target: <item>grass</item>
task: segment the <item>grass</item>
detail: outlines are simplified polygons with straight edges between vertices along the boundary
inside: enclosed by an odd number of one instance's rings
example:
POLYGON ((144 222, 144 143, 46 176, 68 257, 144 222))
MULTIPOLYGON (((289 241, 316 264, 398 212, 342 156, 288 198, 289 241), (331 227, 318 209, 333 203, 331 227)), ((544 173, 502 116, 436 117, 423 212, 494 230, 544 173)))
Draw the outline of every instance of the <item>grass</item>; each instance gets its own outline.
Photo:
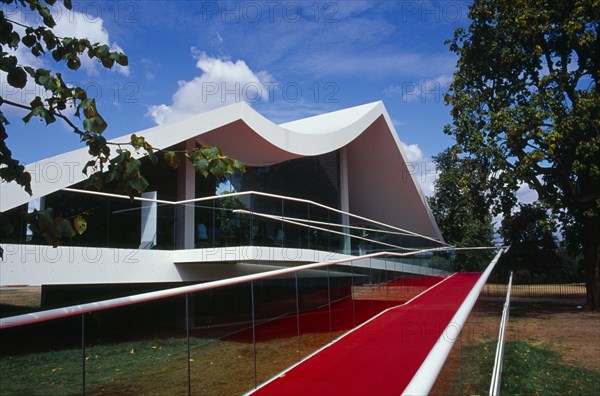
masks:
MULTIPOLYGON (((186 379, 186 345, 183 339, 163 339, 128 342, 86 347, 86 390, 91 394, 101 394, 103 388, 111 384, 121 384, 123 392, 136 391, 126 385, 130 378, 146 377, 146 382, 158 371, 169 371, 171 377, 185 383, 186 379)), ((81 366, 82 354, 80 349, 63 350, 14 356, 4 356, 0 358, 0 371, 2 375, 0 382, 0 395, 60 395, 81 393, 82 365, 81 366)), ((207 343, 203 340, 194 340, 193 348, 198 348, 207 343)))
MULTIPOLYGON (((600 394, 600 372, 590 370, 573 366, 563 362, 559 354, 553 351, 548 347, 537 347, 523 341, 508 341, 505 346, 504 367, 502 376, 501 393, 509 395, 596 395, 600 394)), ((462 384, 456 383, 456 387, 461 386, 462 390, 453 389, 452 394, 488 394, 496 342, 484 342, 465 347, 463 351, 462 384)))
MULTIPOLYGON (((187 393, 186 345, 184 339, 169 338, 101 345, 86 348, 86 393, 92 395, 109 394, 113 395, 142 394, 154 395, 187 393)), ((538 347, 523 341, 507 341, 505 351, 501 393, 511 395, 600 395, 600 373, 564 363, 559 355, 548 347, 538 347)), ((0 395, 58 395, 81 394, 81 349, 73 349, 15 356, 0 357, 0 395)), ((208 394, 240 394, 253 387, 252 345, 225 341, 209 341, 201 339, 192 339, 192 382, 195 393, 208 394)), ((481 342, 462 347, 461 379, 448 394, 487 394, 496 346, 496 342, 481 342)), ((295 352, 287 340, 275 340, 258 348, 264 362, 290 355, 275 371, 263 364, 261 369, 263 380, 293 362, 295 352)))
MULTIPOLYGON (((156 395, 187 394, 187 352, 185 339, 169 338, 90 346, 86 348, 86 395, 129 395, 133 394, 156 395)), ((82 385, 81 349, 74 349, 0 357, 0 395, 60 395, 81 394, 82 385)), ((254 348, 252 343, 222 340, 191 338, 191 359, 190 357, 192 394, 232 395, 245 393, 254 387, 254 348)), ((298 341, 296 337, 260 341, 256 346, 258 383, 265 381, 296 362, 298 358, 298 341)), ((300 342, 304 354, 316 349, 329 339, 330 333, 305 335, 300 342)))
POLYGON ((502 389, 505 394, 518 394, 533 395, 542 394, 563 395, 567 394, 580 395, 600 395, 600 373, 585 369, 576 367, 563 363, 559 354, 549 349, 536 347, 524 342, 513 341, 506 344, 506 357, 502 389))

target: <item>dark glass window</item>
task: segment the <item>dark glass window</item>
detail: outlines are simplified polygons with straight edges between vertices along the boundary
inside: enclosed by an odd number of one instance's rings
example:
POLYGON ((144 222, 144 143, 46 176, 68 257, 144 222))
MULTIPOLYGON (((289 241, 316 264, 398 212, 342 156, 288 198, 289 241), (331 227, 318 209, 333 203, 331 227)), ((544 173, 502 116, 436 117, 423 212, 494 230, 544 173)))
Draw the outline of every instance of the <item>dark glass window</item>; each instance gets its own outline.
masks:
POLYGON ((245 174, 233 177, 231 181, 236 191, 255 191, 264 192, 311 200, 335 208, 340 208, 339 168, 338 151, 329 153, 311 157, 305 157, 263 167, 248 167, 245 174))

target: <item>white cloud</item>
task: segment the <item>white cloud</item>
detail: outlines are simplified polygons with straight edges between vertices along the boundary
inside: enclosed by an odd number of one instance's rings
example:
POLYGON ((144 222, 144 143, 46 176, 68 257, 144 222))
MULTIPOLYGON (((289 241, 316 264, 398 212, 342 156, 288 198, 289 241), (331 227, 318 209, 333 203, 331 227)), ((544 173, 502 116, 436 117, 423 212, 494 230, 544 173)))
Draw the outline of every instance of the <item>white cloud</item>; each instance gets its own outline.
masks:
MULTIPOLYGON (((105 28, 101 16, 92 17, 75 11, 68 11, 62 8, 52 9, 56 24, 53 30, 57 37, 68 37, 87 38, 92 44, 96 43, 109 45, 111 51, 118 51, 123 52, 122 48, 116 43, 110 41, 109 34, 105 28)), ((0 84, 2 88, 2 97, 6 100, 27 105, 38 95, 43 99, 50 97, 51 93, 35 83, 32 78, 28 76, 26 86, 20 90, 9 85, 6 80, 7 74, 0 71, 0 84)), ((44 56, 37 57, 32 54, 30 49, 21 44, 14 51, 7 46, 2 50, 17 57, 19 65, 60 71, 49 53, 44 56)), ((41 18, 34 13, 24 12, 21 8, 3 10, 8 13, 7 17, 19 23, 35 27, 42 25, 41 18)), ((94 76, 98 75, 98 61, 90 59, 85 52, 80 56, 81 68, 86 74, 94 76)), ((11 106, 4 106, 3 111, 7 114, 22 117, 29 111, 11 106)), ((129 68, 114 64, 112 69, 124 75, 129 75, 129 68)), ((13 28, 23 37, 25 33, 25 28, 17 24, 13 24, 13 28)), ((74 109, 65 111, 67 115, 72 115, 74 109)))
MULTIPOLYGON (((7 73, 0 71, 0 84, 2 91, 2 96, 4 100, 27 105, 37 96, 43 98, 50 97, 51 93, 47 91, 41 86, 37 85, 29 75, 27 77, 27 82, 24 88, 15 88, 8 84, 7 79, 7 73)), ((20 45, 15 51, 5 46, 4 51, 11 55, 16 56, 20 65, 25 66, 30 66, 36 68, 44 68, 45 64, 42 58, 35 57, 27 47, 20 45)), ((2 111, 8 114, 24 116, 28 111, 11 106, 3 106, 2 111)))
MULTIPOLYGON (((103 45, 108 45, 112 51, 124 52, 122 48, 115 42, 111 42, 109 34, 104 25, 103 19, 99 16, 92 16, 75 11, 68 11, 62 8, 51 8, 57 26, 52 29, 56 36, 65 38, 66 37, 86 38, 93 44, 97 43, 103 45)), ((6 52, 15 54, 19 60, 19 64, 36 68, 48 68, 49 66, 46 59, 52 59, 49 53, 44 57, 35 57, 28 48, 21 44, 18 48, 16 52, 6 47, 6 52)), ((35 27, 42 25, 41 18, 34 13, 29 12, 25 12, 21 9, 9 10, 9 18, 19 23, 35 27)), ((86 53, 80 56, 81 64, 81 68, 89 75, 98 75, 98 65, 99 61, 90 59, 86 53)), ((113 69, 122 74, 128 76, 130 72, 128 67, 125 67, 114 64, 113 69)), ((25 34, 25 30, 21 25, 13 24, 14 29, 23 37, 25 34)))
POLYGON ((407 125, 408 124, 404 121, 401 121, 392 117, 391 120, 394 126, 395 127, 399 127, 407 125))
POLYGON ((171 105, 162 104, 149 107, 148 115, 159 125, 184 119, 190 116, 217 108, 229 104, 244 101, 251 103, 269 100, 269 87, 274 78, 266 71, 253 72, 243 60, 234 61, 209 56, 205 53, 192 48, 192 54, 197 61, 196 66, 201 71, 201 75, 190 81, 179 81, 179 87, 173 96, 171 105))
POLYGON ((310 57, 297 60, 299 66, 318 75, 333 75, 338 76, 362 74, 377 75, 398 75, 418 77, 447 74, 451 73, 456 62, 455 57, 450 54, 442 53, 430 53, 400 52, 396 51, 384 52, 388 48, 361 52, 340 51, 334 48, 330 50, 321 50, 313 52, 310 57))
POLYGON ((401 141, 400 142, 402 151, 410 173, 413 174, 415 181, 419 184, 422 191, 425 196, 432 196, 434 191, 434 184, 437 174, 434 161, 424 156, 423 152, 417 144, 407 144, 401 141))
MULTIPOLYGON (((539 197, 537 192, 529 187, 526 183, 521 183, 516 193, 517 200, 518 204, 530 204, 537 201, 539 197)), ((493 217, 494 226, 496 233, 501 226, 505 215, 501 213, 493 217)), ((516 206, 512 209, 512 213, 516 213, 518 210, 518 206, 516 206)))
POLYGON ((162 66, 160 64, 156 64, 151 60, 147 58, 143 58, 141 59, 141 63, 144 73, 143 71, 144 76, 147 81, 154 81, 156 77, 154 71, 154 69, 159 68, 162 66))
MULTIPOLYGON (((98 16, 90 16, 73 10, 66 15, 62 14, 60 18, 56 18, 57 25, 53 29, 56 35, 62 37, 68 37, 87 38, 92 44, 97 43, 104 45, 108 45, 112 51, 124 52, 122 48, 115 42, 111 43, 108 31, 104 28, 104 22, 102 18, 98 16)), ((88 75, 98 75, 98 61, 87 56, 81 56, 81 67, 88 75)), ((128 67, 124 67, 116 64, 113 69, 122 74, 128 76, 130 72, 128 67)))
POLYGON ((452 81, 452 76, 448 74, 442 74, 433 78, 414 81, 408 81, 401 84, 388 87, 383 91, 384 95, 391 97, 399 97, 403 103, 418 102, 424 103, 429 102, 442 102, 444 94, 446 93, 449 85, 452 81))
POLYGON ((528 204, 532 203, 538 200, 538 193, 534 190, 530 188, 527 184, 523 183, 522 183, 516 193, 517 199, 519 203, 528 204))
POLYGON ((411 144, 409 145, 403 142, 401 142, 402 149, 404 150, 405 157, 405 161, 408 162, 416 162, 421 161, 424 159, 422 151, 417 144, 411 144))

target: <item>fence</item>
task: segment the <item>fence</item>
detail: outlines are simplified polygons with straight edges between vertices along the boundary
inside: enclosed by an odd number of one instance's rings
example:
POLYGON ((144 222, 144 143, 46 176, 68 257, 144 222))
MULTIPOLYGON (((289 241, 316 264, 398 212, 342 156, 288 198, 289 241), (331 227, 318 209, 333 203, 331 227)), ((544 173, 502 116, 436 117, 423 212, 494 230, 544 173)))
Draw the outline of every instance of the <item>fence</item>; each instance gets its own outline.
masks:
MULTIPOLYGON (((511 294, 513 297, 522 298, 548 298, 571 299, 586 299, 586 288, 585 283, 571 283, 569 284, 513 284, 511 294)), ((502 297, 506 296, 507 290, 507 284, 500 284, 495 283, 491 284, 486 284, 482 291, 482 296, 491 297, 502 297)))

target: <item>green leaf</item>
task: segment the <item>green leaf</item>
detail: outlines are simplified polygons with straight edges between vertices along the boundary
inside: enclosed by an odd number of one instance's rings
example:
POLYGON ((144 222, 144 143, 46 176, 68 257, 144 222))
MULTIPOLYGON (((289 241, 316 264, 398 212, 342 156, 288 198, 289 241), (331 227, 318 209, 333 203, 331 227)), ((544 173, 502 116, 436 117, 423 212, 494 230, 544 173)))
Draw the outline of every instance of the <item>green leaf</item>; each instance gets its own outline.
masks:
POLYGON ((233 164, 233 168, 242 172, 243 173, 247 172, 246 171, 245 165, 241 162, 237 160, 234 160, 233 164))
POLYGON ((151 148, 149 152, 148 150, 148 157, 151 162, 155 165, 157 164, 158 160, 158 158, 152 149, 151 148))
POLYGON ((224 175, 228 173, 228 169, 229 169, 227 162, 223 160, 217 160, 212 160, 210 163, 210 173, 216 177, 218 179, 222 178, 224 175))
POLYGON ((86 185, 100 191, 104 185, 103 176, 102 172, 99 171, 91 175, 88 179, 86 185))
POLYGON ((211 159, 217 157, 221 154, 221 152, 220 148, 216 147, 212 146, 214 147, 204 147, 200 149, 201 153, 208 159, 211 159))
POLYGON ((106 45, 101 45, 95 48, 95 56, 99 58, 101 58, 109 56, 110 52, 110 48, 105 44, 106 45))
POLYGON ((83 122, 84 128, 85 130, 90 132, 101 133, 105 131, 108 125, 107 124, 103 118, 99 115, 90 118, 86 118, 83 122))
POLYGON ((164 157, 164 158, 169 166, 172 168, 176 169, 180 165, 180 161, 176 153, 172 151, 167 151, 163 153, 164 157))
POLYGON ((0 60, 0 70, 4 71, 8 73, 15 69, 17 64, 17 59, 15 56, 9 55, 11 56, 3 56, 0 60))
POLYGON ((128 184, 131 188, 139 193, 141 193, 146 190, 146 189, 149 185, 149 184, 146 179, 142 176, 129 180, 128 184))
POLYGON ((126 67, 124 66, 128 66, 128 58, 126 55, 122 54, 120 54, 118 59, 117 62, 120 65, 126 67))
POLYGON ((44 5, 38 2, 37 6, 39 15, 41 16, 43 21, 45 25, 51 28, 55 27, 56 23, 53 18, 48 8, 44 5))
POLYGON ((15 50, 18 48, 19 44, 20 38, 19 34, 15 31, 14 31, 10 34, 10 38, 8 41, 9 47, 10 47, 15 50))
POLYGON ((48 50, 52 50, 56 48, 58 40, 58 38, 49 30, 44 30, 43 34, 43 38, 45 43, 48 50))
POLYGON ((27 74, 22 67, 17 67, 10 71, 6 77, 6 81, 11 85, 16 88, 24 88, 27 83, 27 74))
POLYGON ((54 78, 50 76, 40 76, 38 80, 38 83, 48 90, 54 92, 58 87, 54 78))
POLYGON ((104 57, 100 59, 102 64, 105 68, 112 68, 115 62, 113 59, 104 57))
POLYGON ((73 227, 77 234, 81 235, 86 231, 87 227, 87 220, 80 215, 76 216, 73 220, 73 227))
POLYGON ((30 76, 31 77, 35 79, 35 69, 31 67, 27 66, 25 66, 24 69, 30 76))
POLYGON ((66 237, 70 239, 77 235, 77 234, 70 221, 66 219, 61 219, 57 221, 56 228, 58 229, 59 233, 58 237, 66 237))
POLYGON ((193 162, 193 164, 195 171, 201 174, 205 177, 209 176, 208 175, 209 165, 209 161, 203 158, 199 158, 193 162))
POLYGON ((61 61, 66 53, 63 47, 58 47, 52 51, 52 56, 55 61, 61 61))
POLYGON ((13 31, 13 25, 4 18, 3 12, 0 16, 2 16, 2 18, 0 18, 0 37, 8 37, 13 31))
POLYGON ((81 62, 78 57, 76 57, 69 59, 67 62, 67 67, 72 70, 77 70, 80 68, 81 64, 81 62))
POLYGON ((32 34, 27 34, 29 35, 25 35, 21 40, 24 45, 30 48, 34 46, 37 42, 37 38, 32 34))
POLYGON ((138 160, 132 160, 126 162, 125 167, 123 174, 125 178, 129 178, 131 177, 139 174, 139 170, 141 166, 141 162, 138 160))

